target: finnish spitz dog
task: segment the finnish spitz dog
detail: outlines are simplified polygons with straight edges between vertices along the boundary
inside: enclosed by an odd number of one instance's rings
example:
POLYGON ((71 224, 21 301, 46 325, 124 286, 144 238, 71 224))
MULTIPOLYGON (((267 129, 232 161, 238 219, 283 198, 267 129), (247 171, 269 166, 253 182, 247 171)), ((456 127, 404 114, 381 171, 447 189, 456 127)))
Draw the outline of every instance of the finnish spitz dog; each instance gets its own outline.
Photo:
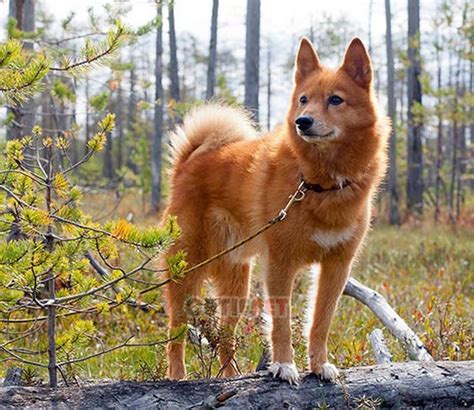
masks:
MULTIPOLYGON (((286 218, 242 247, 198 270, 167 284, 166 301, 170 329, 180 327, 187 322, 185 304, 187 298, 198 297, 204 280, 211 281, 222 304, 220 312, 222 327, 232 334, 244 310, 249 291, 251 258, 258 254, 262 261, 269 309, 272 319, 271 337, 272 361, 269 370, 273 375, 294 384, 298 382, 291 337, 291 294, 297 273, 312 264, 320 266, 309 338, 309 369, 326 380, 334 380, 338 375, 338 369, 328 361, 327 341, 331 320, 351 270, 351 266, 369 227, 372 200, 386 169, 386 144, 389 133, 388 120, 378 115, 372 80, 372 67, 368 52, 359 38, 353 39, 348 46, 341 66, 334 70, 322 65, 311 42, 303 37, 297 53, 290 106, 284 124, 274 131, 262 136, 258 135, 248 113, 225 105, 209 104, 196 109, 185 117, 183 124, 171 137, 173 156, 170 203, 163 216, 175 215, 182 230, 182 235, 168 253, 185 250, 188 267, 199 263, 253 233, 276 215, 303 180, 305 198, 293 207, 286 218)), ((168 376, 173 379, 186 378, 184 340, 174 340, 167 345, 168 376)), ((231 337, 220 344, 219 355, 223 377, 234 376, 237 372, 234 359, 235 345, 231 337)))

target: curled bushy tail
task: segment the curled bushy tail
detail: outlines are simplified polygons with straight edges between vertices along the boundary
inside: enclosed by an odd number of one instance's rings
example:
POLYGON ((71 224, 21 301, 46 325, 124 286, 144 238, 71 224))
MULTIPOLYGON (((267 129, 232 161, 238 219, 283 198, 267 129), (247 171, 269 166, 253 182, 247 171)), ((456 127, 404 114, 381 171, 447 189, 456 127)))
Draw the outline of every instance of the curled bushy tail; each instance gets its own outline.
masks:
POLYGON ((192 156, 209 151, 214 150, 237 141, 256 138, 257 134, 254 124, 249 115, 245 110, 220 104, 209 104, 197 107, 185 116, 183 124, 174 132, 170 135, 171 157, 173 167, 187 160, 192 156))

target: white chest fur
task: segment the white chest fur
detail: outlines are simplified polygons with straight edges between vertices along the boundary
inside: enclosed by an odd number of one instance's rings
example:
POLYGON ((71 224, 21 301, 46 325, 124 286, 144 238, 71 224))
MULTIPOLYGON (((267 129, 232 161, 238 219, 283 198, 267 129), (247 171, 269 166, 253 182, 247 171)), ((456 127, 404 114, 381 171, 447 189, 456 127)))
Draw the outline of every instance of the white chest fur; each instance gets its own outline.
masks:
POLYGON ((354 226, 349 226, 349 227, 341 229, 319 230, 314 233, 311 238, 314 241, 320 246, 324 248, 331 248, 346 242, 352 238, 354 234, 355 230, 354 226))

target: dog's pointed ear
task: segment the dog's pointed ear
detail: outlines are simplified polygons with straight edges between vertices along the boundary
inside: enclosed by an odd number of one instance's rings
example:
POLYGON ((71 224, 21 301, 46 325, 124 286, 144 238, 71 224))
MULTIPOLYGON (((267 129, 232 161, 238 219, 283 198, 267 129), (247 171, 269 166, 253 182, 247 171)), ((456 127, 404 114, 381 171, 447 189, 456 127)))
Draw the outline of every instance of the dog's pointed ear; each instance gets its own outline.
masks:
POLYGON ((319 58, 313 46, 308 38, 303 37, 300 42, 295 64, 295 82, 300 83, 306 76, 315 71, 320 69, 321 66, 319 58))
POLYGON ((350 43, 346 50, 343 63, 342 68, 353 80, 357 84, 362 88, 369 89, 372 81, 372 67, 369 55, 364 45, 360 39, 356 37, 350 43))

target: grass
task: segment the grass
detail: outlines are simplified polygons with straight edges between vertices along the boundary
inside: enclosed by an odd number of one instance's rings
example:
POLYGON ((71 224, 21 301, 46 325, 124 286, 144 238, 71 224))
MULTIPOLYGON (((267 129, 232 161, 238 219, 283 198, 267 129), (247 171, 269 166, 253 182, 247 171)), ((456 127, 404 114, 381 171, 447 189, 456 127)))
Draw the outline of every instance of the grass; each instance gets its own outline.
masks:
MULTIPOLYGON (((468 360, 474 357, 472 332, 473 300, 474 233, 467 226, 455 229, 446 225, 434 226, 429 223, 397 227, 375 224, 353 270, 354 277, 381 293, 422 340, 436 360, 468 360)), ((161 302, 161 292, 154 295, 159 310, 145 312, 126 306, 98 315, 85 318, 93 321, 99 337, 75 345, 72 354, 76 357, 88 355, 100 349, 104 342, 108 347, 120 343, 127 335, 135 333, 140 340, 163 340, 167 338, 166 319, 161 302)), ((374 364, 374 358, 367 336, 374 328, 383 326, 370 310, 351 298, 343 296, 330 332, 329 349, 331 360, 341 368, 374 364)), ((165 350, 163 345, 152 347, 125 348, 71 367, 68 371, 69 379, 122 379, 157 380, 164 377, 166 369, 165 350)), ((260 316, 252 313, 262 305, 258 273, 253 282, 252 310, 246 314, 239 326, 237 363, 242 372, 254 371, 262 353, 265 339, 262 334, 260 316)), ((297 365, 300 370, 307 369, 306 341, 303 335, 306 302, 305 298, 311 279, 304 271, 298 278, 294 300, 294 344, 297 365)), ((188 343, 187 352, 188 374, 192 377, 216 375, 219 369, 212 346, 196 346, 188 343)), ((106 217, 123 217, 132 211, 137 217, 138 223, 155 223, 158 217, 144 213, 146 209, 136 194, 128 194, 118 208, 106 217)), ((113 208, 112 193, 88 195, 84 203, 90 214, 113 208)), ((388 346, 396 361, 405 361, 407 357, 396 340, 384 329, 388 346)), ((212 316, 204 309, 203 317, 195 322, 198 327, 212 316)), ((44 338, 28 342, 36 344, 39 351, 46 347, 44 338)), ((41 371, 33 377, 29 373, 31 380, 46 377, 41 371)), ((63 320, 61 325, 66 329, 74 324, 63 320)))

